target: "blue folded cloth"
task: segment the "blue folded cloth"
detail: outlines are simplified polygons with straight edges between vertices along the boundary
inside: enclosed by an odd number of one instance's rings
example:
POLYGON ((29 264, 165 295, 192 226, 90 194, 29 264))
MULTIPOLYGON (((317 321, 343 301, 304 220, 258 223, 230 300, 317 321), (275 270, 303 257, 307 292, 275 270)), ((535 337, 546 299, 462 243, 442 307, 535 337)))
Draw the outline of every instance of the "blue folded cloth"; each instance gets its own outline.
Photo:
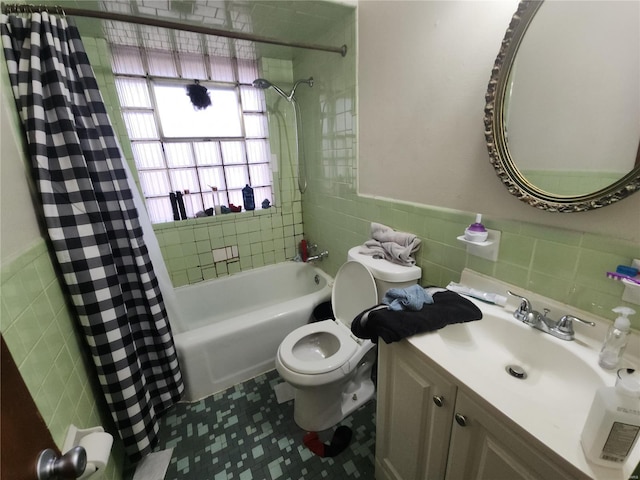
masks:
POLYGON ((393 288, 388 290, 383 297, 382 303, 388 305, 390 310, 395 311, 400 311, 404 310, 413 311, 418 311, 426 304, 433 304, 433 297, 428 293, 420 285, 416 284, 406 288, 393 288))

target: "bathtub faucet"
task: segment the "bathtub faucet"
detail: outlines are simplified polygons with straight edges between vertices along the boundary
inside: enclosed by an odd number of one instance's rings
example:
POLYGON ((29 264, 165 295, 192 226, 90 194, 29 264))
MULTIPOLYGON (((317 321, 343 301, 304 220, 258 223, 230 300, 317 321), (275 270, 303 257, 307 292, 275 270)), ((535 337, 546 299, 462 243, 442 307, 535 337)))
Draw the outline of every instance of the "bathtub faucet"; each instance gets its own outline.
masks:
POLYGON ((306 261, 309 262, 317 261, 318 260, 322 260, 329 255, 329 251, 325 250, 316 255, 310 256, 308 257, 306 261))

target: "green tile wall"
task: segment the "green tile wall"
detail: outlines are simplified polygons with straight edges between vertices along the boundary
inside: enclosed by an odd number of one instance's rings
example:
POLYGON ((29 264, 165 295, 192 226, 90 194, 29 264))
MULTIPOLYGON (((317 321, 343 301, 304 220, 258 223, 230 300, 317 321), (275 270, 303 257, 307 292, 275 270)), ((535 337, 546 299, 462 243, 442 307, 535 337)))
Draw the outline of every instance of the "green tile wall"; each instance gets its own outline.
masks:
POLYGON ((155 225, 154 227, 173 285, 177 287, 284 261, 295 256, 298 239, 302 239, 302 217, 300 201, 281 207, 273 207, 267 210, 224 215, 219 217, 201 218, 155 225), (213 249, 238 246, 239 258, 214 262, 213 249))
MULTIPOLYGON (((348 248, 363 243, 369 236, 370 222, 379 222, 396 229, 417 234, 424 241, 416 260, 423 269, 422 284, 442 285, 459 280, 461 271, 466 267, 610 319, 615 318, 610 308, 627 303, 621 301, 623 287, 621 283, 606 278, 605 273, 620 264, 630 264, 631 258, 640 258, 640 245, 620 241, 611 236, 602 236, 514 221, 505 221, 483 217, 486 227, 502 231, 499 259, 495 262, 468 255, 465 246, 455 239, 475 219, 475 212, 464 212, 382 199, 367 198, 357 195, 357 169, 366 167, 367 159, 357 160, 356 142, 357 130, 357 108, 355 54, 355 15, 340 22, 317 43, 338 45, 345 43, 351 48, 345 58, 317 52, 302 52, 294 62, 294 77, 299 78, 312 75, 321 87, 304 91, 299 98, 303 107, 313 106, 302 111, 305 124, 321 123, 321 127, 305 131, 308 151, 309 187, 302 200, 305 236, 331 254, 320 266, 333 275, 345 260, 348 248)), ((639 312, 633 319, 633 328, 640 329, 640 308, 636 305, 627 304, 639 312)))
MULTIPOLYGON (((14 260, 0 269, 0 330, 27 386, 58 447, 62 448, 68 427, 72 423, 81 429, 101 425, 108 429, 109 420, 105 417, 104 402, 91 379, 94 375, 83 352, 84 347, 74 326, 74 320, 67 304, 45 243, 43 239, 14 260)), ((103 477, 108 480, 122 479, 122 449, 116 439, 110 462, 103 477)))
MULTIPOLYGON (((290 152, 294 125, 286 103, 268 93, 271 146, 279 166, 275 184, 279 191, 278 208, 266 213, 262 212, 235 214, 229 218, 192 220, 154 226, 174 284, 183 285, 283 260, 295 255, 297 243, 303 234, 331 254, 321 266, 333 275, 344 260, 348 248, 363 242, 368 236, 370 222, 375 221, 418 234, 424 243, 417 262, 424 268, 423 283, 444 284, 458 279, 463 268, 468 267, 608 318, 613 316, 609 310, 621 303, 622 285, 606 278, 604 272, 640 256, 640 246, 618 241, 612 237, 594 235, 519 222, 484 218, 488 227, 503 231, 499 260, 493 263, 467 254, 464 246, 455 239, 473 219, 475 212, 464 212, 388 200, 367 198, 357 195, 357 141, 356 38, 355 17, 355 13, 334 21, 334 29, 314 41, 331 45, 348 44, 349 51, 346 57, 323 52, 297 51, 293 61, 265 59, 262 64, 262 75, 285 85, 298 78, 315 77, 314 88, 299 88, 296 94, 302 110, 309 188, 301 200, 295 187, 294 152, 290 152), (240 260, 215 263, 207 249, 236 245, 241 249, 240 260), (256 217, 262 223, 257 231, 256 217)), ((120 118, 104 41, 94 40, 100 65, 96 68, 107 103, 113 108, 112 119, 121 137, 125 154, 130 158, 124 127, 120 118)), ((634 328, 640 328, 640 318, 634 318, 634 328)), ((366 159, 361 159, 361 167, 366 169, 366 159)))

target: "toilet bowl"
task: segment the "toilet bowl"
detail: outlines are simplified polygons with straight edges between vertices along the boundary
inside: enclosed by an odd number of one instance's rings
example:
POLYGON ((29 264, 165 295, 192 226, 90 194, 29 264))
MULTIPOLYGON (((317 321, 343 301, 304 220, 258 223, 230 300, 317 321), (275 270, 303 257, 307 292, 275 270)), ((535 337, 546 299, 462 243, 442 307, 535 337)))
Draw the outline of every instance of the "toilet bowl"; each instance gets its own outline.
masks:
POLYGON ((386 290, 393 287, 401 288, 416 283, 422 274, 419 267, 404 267, 390 263, 383 259, 376 259, 357 253, 358 246, 349 251, 348 260, 336 274, 332 291, 332 306, 336 320, 326 320, 302 326, 290 333, 279 346, 275 361, 277 370, 283 379, 295 388, 294 420, 302 428, 308 431, 320 431, 330 428, 372 398, 375 392, 375 387, 371 379, 371 370, 376 361, 375 345, 371 341, 355 337, 351 332, 350 325, 354 318, 363 311, 379 303, 386 290))

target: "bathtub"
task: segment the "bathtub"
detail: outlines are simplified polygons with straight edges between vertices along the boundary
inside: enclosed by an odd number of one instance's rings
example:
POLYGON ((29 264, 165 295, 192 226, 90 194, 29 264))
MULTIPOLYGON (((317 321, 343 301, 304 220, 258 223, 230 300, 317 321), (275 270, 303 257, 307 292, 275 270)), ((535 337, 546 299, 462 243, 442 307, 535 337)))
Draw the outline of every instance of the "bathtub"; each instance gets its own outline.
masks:
POLYGON ((253 377, 274 368, 275 356, 279 345, 288 333, 310 321, 314 307, 331 298, 332 277, 310 264, 295 262, 287 262, 259 268, 212 280, 174 289, 178 318, 171 321, 175 342, 186 387, 183 400, 195 401, 253 377))

